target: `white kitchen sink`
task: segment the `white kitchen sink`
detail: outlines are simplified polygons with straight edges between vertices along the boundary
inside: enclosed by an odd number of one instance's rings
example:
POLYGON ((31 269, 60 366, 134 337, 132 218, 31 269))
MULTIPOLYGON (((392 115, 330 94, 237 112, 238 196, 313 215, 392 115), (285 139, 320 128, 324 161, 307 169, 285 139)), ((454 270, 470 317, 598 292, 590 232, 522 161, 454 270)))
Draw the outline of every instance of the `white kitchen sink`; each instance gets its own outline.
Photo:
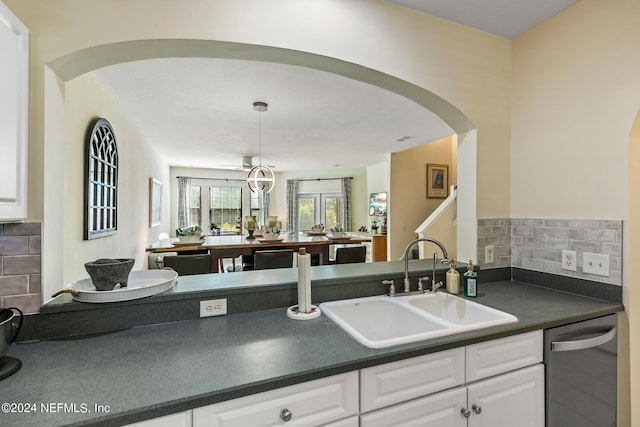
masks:
POLYGON ((486 327, 505 323, 509 323, 517 321, 516 317, 510 314, 449 294, 442 292, 437 292, 415 296, 405 297, 410 305, 432 315, 457 325, 465 325, 475 327, 486 327))
POLYGON ((321 311, 335 322, 360 343, 371 348, 382 348, 419 341, 486 327, 518 321, 516 317, 508 314, 459 297, 439 292, 405 297, 378 296, 328 302, 320 304, 321 311))

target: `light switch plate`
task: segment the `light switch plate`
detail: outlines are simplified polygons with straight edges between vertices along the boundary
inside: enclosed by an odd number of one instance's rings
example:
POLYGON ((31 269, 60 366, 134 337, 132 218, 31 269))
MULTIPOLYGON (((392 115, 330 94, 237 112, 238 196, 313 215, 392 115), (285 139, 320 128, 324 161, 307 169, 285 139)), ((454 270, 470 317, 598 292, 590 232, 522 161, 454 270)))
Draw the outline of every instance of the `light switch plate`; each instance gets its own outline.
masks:
POLYGON ((586 273, 602 276, 609 277, 609 255, 590 253, 585 252, 583 255, 583 272, 586 273))

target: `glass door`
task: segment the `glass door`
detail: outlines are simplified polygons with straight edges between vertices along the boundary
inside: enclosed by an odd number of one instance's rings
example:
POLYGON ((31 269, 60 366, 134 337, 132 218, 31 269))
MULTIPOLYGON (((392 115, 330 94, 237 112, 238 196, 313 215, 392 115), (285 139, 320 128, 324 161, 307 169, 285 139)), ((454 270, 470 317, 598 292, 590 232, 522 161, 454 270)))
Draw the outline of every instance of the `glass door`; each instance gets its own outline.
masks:
POLYGON ((324 224, 326 231, 340 224, 342 204, 342 197, 338 194, 326 194, 315 193, 311 194, 298 194, 298 231, 310 231, 314 224, 324 224))
POLYGON ((328 230, 337 226, 341 225, 342 198, 338 195, 333 195, 328 194, 322 195, 321 202, 323 208, 324 220, 320 220, 325 226, 325 230, 328 230))
POLYGON ((320 194, 307 194, 298 196, 298 231, 310 231, 313 225, 320 223, 320 194))

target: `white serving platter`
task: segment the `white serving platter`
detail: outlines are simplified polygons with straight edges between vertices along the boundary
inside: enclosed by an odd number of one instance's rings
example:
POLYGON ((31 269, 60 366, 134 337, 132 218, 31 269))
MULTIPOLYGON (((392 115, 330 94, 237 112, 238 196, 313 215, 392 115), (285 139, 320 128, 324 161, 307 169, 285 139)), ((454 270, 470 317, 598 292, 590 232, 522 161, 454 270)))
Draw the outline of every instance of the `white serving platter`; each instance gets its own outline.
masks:
POLYGON ((174 286, 178 273, 172 270, 143 270, 139 271, 132 271, 129 276, 127 287, 109 291, 97 291, 90 278, 87 278, 67 285, 67 289, 69 289, 77 292, 77 296, 72 294, 73 299, 80 302, 97 303, 114 302, 125 301, 142 298, 163 292, 174 286))
POLYGON ((283 238, 270 239, 264 238, 257 238, 257 241, 261 243, 276 243, 281 242, 285 239, 283 238))

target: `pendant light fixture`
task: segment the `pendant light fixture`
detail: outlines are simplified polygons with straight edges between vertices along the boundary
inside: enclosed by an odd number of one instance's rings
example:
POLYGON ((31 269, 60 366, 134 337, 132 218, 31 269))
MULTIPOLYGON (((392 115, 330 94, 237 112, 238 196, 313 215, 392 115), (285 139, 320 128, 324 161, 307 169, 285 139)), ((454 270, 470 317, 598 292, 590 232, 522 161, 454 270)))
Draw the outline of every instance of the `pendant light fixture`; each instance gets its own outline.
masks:
POLYGON ((247 178, 247 185, 252 192, 264 191, 267 193, 271 192, 275 183, 275 176, 273 170, 267 166, 262 164, 261 151, 262 123, 262 114, 268 110, 268 104, 264 102, 253 102, 253 110, 260 112, 259 129, 259 160, 258 165, 254 166, 248 173, 247 178))

